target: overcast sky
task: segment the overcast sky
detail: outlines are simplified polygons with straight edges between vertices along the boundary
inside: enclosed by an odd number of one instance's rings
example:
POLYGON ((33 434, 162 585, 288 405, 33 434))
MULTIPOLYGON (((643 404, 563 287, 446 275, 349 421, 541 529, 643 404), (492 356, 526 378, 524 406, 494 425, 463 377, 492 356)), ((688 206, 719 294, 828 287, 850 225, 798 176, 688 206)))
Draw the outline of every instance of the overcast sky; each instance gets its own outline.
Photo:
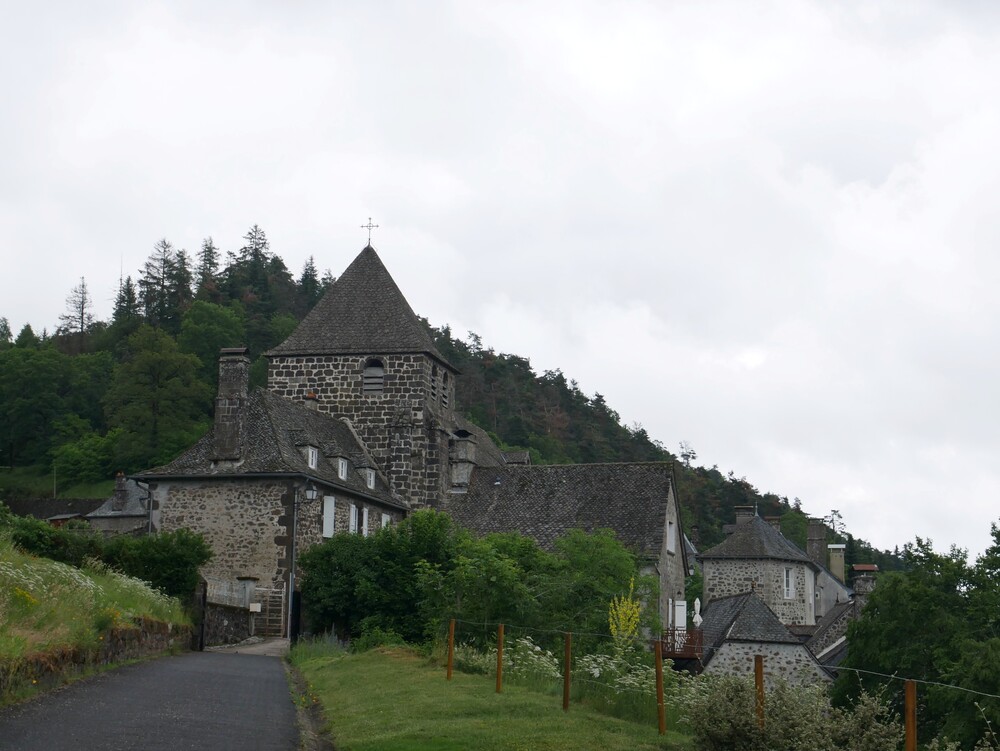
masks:
POLYGON ((296 277, 308 255, 337 276, 367 242, 367 217, 379 224, 372 241, 414 309, 433 323, 478 334, 497 350, 529 357, 536 371, 558 368, 673 450, 687 440, 703 464, 744 476, 760 490, 800 499, 812 515, 839 509, 849 529, 882 549, 929 536, 940 550, 955 542, 977 554, 988 544, 990 523, 1000 518, 1000 437, 997 426, 1000 317, 997 188, 1000 171, 1000 12, 989 2, 809 2, 462 2, 5 3, 0 31, 0 312, 13 327, 55 328, 70 289, 85 276, 101 319, 109 317, 120 272, 135 275, 161 236, 194 254, 209 234, 224 251, 237 249, 249 225, 258 223, 296 277))

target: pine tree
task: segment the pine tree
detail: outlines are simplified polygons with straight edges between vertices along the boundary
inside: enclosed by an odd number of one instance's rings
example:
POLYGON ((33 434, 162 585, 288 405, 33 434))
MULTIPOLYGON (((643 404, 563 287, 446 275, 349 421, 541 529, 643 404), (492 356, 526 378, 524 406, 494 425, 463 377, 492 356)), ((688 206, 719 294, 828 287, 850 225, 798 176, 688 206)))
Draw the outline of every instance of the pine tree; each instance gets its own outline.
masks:
POLYGON ((57 332, 68 337, 71 343, 70 350, 78 354, 83 351, 85 338, 94 321, 92 310, 93 303, 84 277, 80 277, 80 284, 73 287, 66 299, 67 312, 59 316, 61 324, 57 332))
POLYGON ((164 324, 164 328, 173 334, 178 334, 184 313, 189 309, 193 300, 192 288, 193 276, 190 265, 190 260, 186 251, 182 249, 176 253, 173 263, 168 275, 167 296, 167 319, 164 324))
POLYGON ((0 317, 0 351, 8 349, 12 346, 13 335, 10 326, 8 319, 5 317, 0 317))
POLYGON ((303 315, 309 311, 315 305, 322 293, 321 284, 317 272, 313 256, 310 256, 305 263, 298 285, 299 314, 303 315))
POLYGON ((175 260, 175 253, 171 243, 164 238, 155 244, 153 252, 147 260, 142 271, 138 284, 140 301, 146 321, 155 328, 163 326, 169 315, 169 299, 168 292, 169 282, 175 260))
POLYGON ((113 325, 123 325, 139 319, 140 313, 139 303, 135 286, 130 275, 120 284, 115 300, 112 321, 113 325))
POLYGON ((196 298, 216 303, 221 302, 221 295, 219 291, 219 249, 214 244, 213 239, 210 235, 203 242, 198 255, 198 263, 195 270, 195 276, 196 298))

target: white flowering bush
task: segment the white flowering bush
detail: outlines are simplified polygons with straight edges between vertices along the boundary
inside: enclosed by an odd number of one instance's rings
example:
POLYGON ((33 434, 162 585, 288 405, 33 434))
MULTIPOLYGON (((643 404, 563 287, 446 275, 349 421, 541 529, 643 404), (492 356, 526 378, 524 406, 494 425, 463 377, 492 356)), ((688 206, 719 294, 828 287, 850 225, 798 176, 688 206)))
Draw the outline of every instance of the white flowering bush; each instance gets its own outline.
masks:
POLYGON ((550 651, 542 649, 529 636, 516 638, 511 645, 505 649, 504 658, 505 668, 512 676, 546 679, 561 680, 562 676, 559 662, 550 651))

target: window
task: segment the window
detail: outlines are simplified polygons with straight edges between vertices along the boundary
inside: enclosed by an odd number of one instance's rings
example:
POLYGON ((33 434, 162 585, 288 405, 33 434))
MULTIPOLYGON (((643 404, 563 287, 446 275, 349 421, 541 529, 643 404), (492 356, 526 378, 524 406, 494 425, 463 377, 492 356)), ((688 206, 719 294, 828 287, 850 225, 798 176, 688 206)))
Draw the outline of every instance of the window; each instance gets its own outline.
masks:
POLYGON ((432 365, 430 380, 430 396, 432 402, 437 402, 438 382, 438 374, 436 365, 432 365))
POLYGON ((343 458, 339 458, 338 463, 338 477, 342 480, 346 480, 348 475, 348 463, 347 459, 343 458))
POLYGON ((391 522, 391 517, 389 514, 383 513, 381 515, 381 528, 385 528, 390 526, 391 522))
POLYGON ((784 567, 784 599, 794 599, 795 595, 795 590, 794 569, 791 567, 784 567))
POLYGON ((349 529, 350 533, 356 533, 358 530, 358 510, 356 505, 352 503, 350 506, 349 529))
POLYGON ((672 521, 668 521, 667 534, 667 551, 670 553, 675 553, 677 545, 677 532, 675 523, 672 521))
POLYGON ((325 539, 333 536, 335 532, 335 509, 336 511, 335 497, 331 496, 325 496, 323 500, 322 535, 325 539))
POLYGON ((374 489, 375 485, 375 471, 369 468, 364 470, 364 475, 366 486, 370 489, 374 489))
POLYGON ((362 510, 362 535, 367 537, 369 532, 369 510, 366 506, 362 510))
POLYGON ((376 358, 369 358, 365 364, 363 374, 363 393, 366 395, 379 394, 383 393, 384 388, 385 372, 384 365, 382 361, 376 358))
POLYGON ((317 448, 312 446, 307 446, 306 451, 307 465, 313 469, 317 468, 319 452, 317 448))
POLYGON ((442 383, 442 396, 441 401, 443 406, 447 408, 449 405, 449 383, 448 374, 446 370, 443 374, 442 383))

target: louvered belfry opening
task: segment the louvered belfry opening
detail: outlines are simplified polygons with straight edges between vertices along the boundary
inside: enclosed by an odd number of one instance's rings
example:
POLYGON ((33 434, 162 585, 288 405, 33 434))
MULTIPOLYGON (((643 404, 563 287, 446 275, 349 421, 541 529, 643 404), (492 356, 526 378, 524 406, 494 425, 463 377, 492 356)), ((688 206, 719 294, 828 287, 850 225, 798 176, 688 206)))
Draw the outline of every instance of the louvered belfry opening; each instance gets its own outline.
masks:
POLYGON ((383 393, 385 378, 385 370, 383 362, 376 358, 371 358, 366 361, 363 373, 363 393, 367 395, 383 393))

